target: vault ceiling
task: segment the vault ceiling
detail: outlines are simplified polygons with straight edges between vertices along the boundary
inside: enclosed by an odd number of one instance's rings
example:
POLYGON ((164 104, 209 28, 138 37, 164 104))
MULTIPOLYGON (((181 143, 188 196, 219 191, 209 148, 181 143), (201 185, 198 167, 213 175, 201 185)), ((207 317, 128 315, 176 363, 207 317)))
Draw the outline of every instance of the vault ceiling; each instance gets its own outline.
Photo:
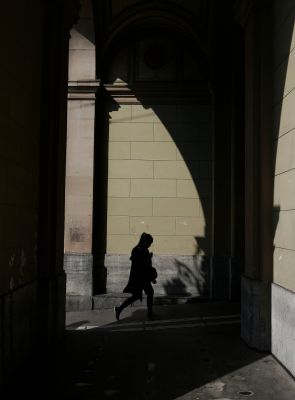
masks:
POLYGON ((94 0, 94 9, 97 40, 97 43, 105 44, 109 38, 123 30, 145 28, 157 26, 159 28, 169 27, 176 30, 186 30, 185 25, 189 27, 205 42, 207 37, 208 28, 210 24, 210 14, 211 0, 94 0))

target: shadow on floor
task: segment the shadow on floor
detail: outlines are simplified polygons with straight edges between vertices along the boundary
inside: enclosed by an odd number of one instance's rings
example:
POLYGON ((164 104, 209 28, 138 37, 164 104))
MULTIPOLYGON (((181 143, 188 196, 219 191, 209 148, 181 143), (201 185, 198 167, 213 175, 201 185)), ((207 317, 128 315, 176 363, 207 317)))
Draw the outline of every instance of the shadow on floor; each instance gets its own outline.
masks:
MULTIPOLYGON (((130 315, 120 321, 102 323, 99 327, 89 324, 87 329, 67 329, 63 346, 43 363, 36 366, 35 378, 30 394, 30 399, 49 398, 58 397, 70 400, 111 400, 181 400, 243 399, 254 393, 253 398, 261 400, 291 400, 295 389, 295 383, 270 355, 249 349, 240 339, 239 304, 199 304, 155 307, 155 311, 162 316, 158 321, 146 321, 146 309, 129 310, 130 315)), ((73 320, 68 327, 78 327, 84 319, 77 316, 77 324, 73 320)), ((107 320, 112 321, 111 309, 107 320)), ((95 317, 97 321, 97 311, 95 317)))
POLYGON ((194 399, 201 399, 203 387, 210 384, 208 389, 214 397, 218 393, 224 397, 225 382, 219 381, 222 377, 256 361, 265 355, 249 349, 242 343, 239 337, 240 328, 237 318, 233 319, 239 310, 239 305, 232 305, 230 309, 225 305, 215 305, 199 304, 192 306, 156 307, 155 311, 161 315, 161 319, 156 321, 146 321, 146 309, 139 309, 119 322, 112 322, 100 327, 82 331, 68 331, 67 336, 67 357, 72 358, 71 365, 80 365, 73 372, 74 379, 70 379, 67 386, 72 398, 83 399, 124 399, 145 400, 154 399, 169 400, 181 398, 194 399), (70 350, 76 348, 75 354, 70 350))

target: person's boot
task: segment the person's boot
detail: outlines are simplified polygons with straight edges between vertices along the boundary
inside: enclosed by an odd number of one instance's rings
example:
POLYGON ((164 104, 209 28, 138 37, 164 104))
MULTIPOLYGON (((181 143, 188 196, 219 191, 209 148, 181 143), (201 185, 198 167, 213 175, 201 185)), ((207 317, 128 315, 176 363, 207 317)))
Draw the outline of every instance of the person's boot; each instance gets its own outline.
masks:
POLYGON ((161 317, 159 315, 152 313, 154 312, 149 312, 148 315, 148 319, 153 320, 158 319, 161 317))
POLYGON ((114 307, 114 310, 117 321, 119 321, 120 317, 120 313, 121 313, 120 307, 114 307))

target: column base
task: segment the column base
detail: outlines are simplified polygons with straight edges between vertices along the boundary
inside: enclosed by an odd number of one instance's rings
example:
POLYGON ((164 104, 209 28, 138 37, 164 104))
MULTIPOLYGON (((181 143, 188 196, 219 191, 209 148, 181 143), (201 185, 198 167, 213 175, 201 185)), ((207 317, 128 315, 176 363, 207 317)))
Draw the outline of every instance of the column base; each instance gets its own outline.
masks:
POLYGON ((72 311, 83 311, 90 310, 93 308, 92 301, 92 296, 74 295, 69 294, 67 295, 66 296, 66 310, 67 312, 72 311))
POLYGON ((295 376, 295 353, 294 342, 295 320, 295 293, 284 288, 274 283, 273 282, 271 295, 272 305, 272 310, 271 314, 272 324, 272 352, 277 359, 286 367, 293 376, 295 376))
MULTIPOLYGON (((156 268, 158 273, 157 283, 154 287, 155 295, 166 296, 200 296, 223 300, 234 300, 239 301, 240 297, 240 265, 238 261, 229 257, 206 256, 170 255, 154 255, 153 260, 153 264, 156 268)), ((129 255, 123 254, 106 254, 104 262, 107 271, 106 290, 107 293, 122 293, 122 292, 128 281, 131 263, 129 255)))
MULTIPOLYGON (((209 258, 201 256, 186 256, 154 255, 153 260, 153 264, 158 273, 157 284, 153 286, 155 295, 206 295, 209 293, 210 279, 210 265, 209 258)), ((105 264, 107 271, 107 293, 122 293, 122 292, 128 281, 131 263, 129 255, 121 254, 105 254, 105 264)))
POLYGON ((271 347, 271 294, 270 285, 257 280, 251 279, 244 276, 243 275, 241 283, 241 337, 249 346, 262 351, 269 351, 271 347))
POLYGON ((73 311, 91 309, 92 307, 93 281, 93 259, 92 254, 85 254, 64 254, 64 269, 67 277, 66 284, 66 311, 73 311))

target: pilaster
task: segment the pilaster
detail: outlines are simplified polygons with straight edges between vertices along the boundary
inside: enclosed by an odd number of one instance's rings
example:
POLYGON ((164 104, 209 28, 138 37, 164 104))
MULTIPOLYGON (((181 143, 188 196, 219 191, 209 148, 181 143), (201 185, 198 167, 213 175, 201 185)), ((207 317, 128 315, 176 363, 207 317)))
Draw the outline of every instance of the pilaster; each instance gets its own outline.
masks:
POLYGON ((270 350, 271 314, 270 283, 272 279, 272 180, 272 149, 271 102, 272 94, 270 89, 272 85, 271 74, 271 19, 269 3, 261 1, 250 7, 249 2, 245 10, 243 21, 245 46, 245 164, 245 275, 242 279, 242 338, 251 346, 263 350, 270 350))
POLYGON ((91 308, 91 298, 93 290, 92 270, 93 266, 92 245, 93 201, 94 152, 95 97, 99 83, 93 80, 70 81, 68 87, 68 112, 66 180, 65 203, 65 244, 64 267, 67 277, 67 310, 91 308))

